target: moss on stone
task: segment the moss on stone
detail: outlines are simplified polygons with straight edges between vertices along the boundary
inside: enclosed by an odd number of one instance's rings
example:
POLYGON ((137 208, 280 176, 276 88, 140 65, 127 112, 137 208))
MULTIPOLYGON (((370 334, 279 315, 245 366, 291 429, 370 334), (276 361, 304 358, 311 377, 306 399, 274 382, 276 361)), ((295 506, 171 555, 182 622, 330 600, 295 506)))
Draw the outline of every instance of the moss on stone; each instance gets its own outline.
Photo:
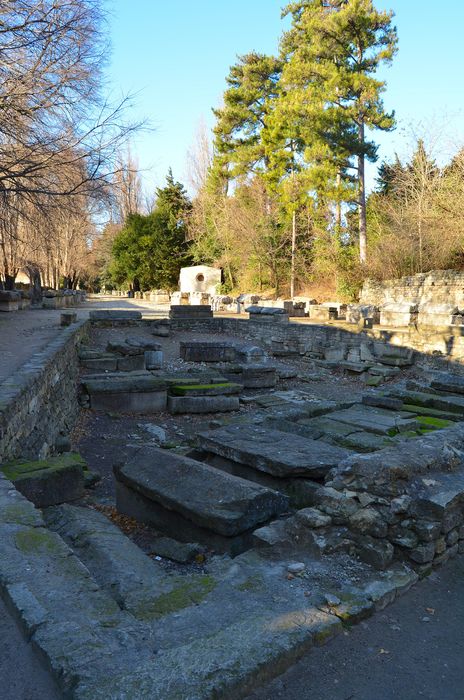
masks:
POLYGON ((58 472, 64 469, 74 466, 80 466, 83 470, 87 468, 86 461, 77 453, 65 453, 65 454, 38 461, 15 461, 4 464, 0 468, 6 478, 12 481, 17 481, 23 478, 29 478, 32 476, 35 478, 45 478, 50 476, 54 472, 58 472))
POLYGON ((30 502, 25 502, 21 503, 16 503, 7 505, 2 508, 0 512, 0 518, 3 522, 14 523, 33 526, 37 525, 40 520, 40 513, 34 509, 30 502))
POLYGON ((59 543, 55 535, 44 529, 40 528, 29 528, 31 529, 22 530, 15 535, 15 542, 17 549, 26 554, 38 554, 59 551, 59 543))
POLYGON ((421 424, 431 429, 440 429, 445 428, 453 424, 453 421, 443 419, 432 416, 418 416, 417 421, 421 424))
POLYGON ((264 583, 263 577, 257 573, 256 575, 250 576, 247 579, 237 586, 237 589, 243 592, 255 592, 263 589, 264 583))
POLYGON ((183 609, 190 606, 199 604, 215 587, 217 583, 214 577, 205 575, 187 580, 169 592, 161 595, 148 603, 141 604, 139 608, 134 611, 134 615, 141 620, 153 620, 183 609))

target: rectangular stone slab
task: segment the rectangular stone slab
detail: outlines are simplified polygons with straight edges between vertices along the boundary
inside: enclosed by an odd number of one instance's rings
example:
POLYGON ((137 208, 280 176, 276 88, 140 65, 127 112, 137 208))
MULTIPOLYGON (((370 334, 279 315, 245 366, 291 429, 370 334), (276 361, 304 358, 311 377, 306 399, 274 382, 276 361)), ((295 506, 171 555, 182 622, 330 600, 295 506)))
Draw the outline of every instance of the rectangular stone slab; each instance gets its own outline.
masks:
POLYGON ((93 310, 89 312, 89 317, 91 321, 109 320, 113 320, 117 321, 122 320, 141 320, 142 316, 141 311, 121 310, 93 310))
POLYGON ((196 384, 179 384, 170 387, 170 394, 174 396, 183 396, 187 397, 196 396, 215 396, 239 394, 243 388, 240 384, 228 382, 209 384, 204 384, 199 382, 196 384))
POLYGON ((116 479, 130 489, 169 511, 173 511, 198 526, 227 537, 231 537, 256 527, 260 524, 285 511, 288 506, 288 499, 281 494, 256 484, 220 471, 203 463, 158 448, 145 447, 133 450, 125 465, 114 468, 116 479))
POLYGON ((460 394, 464 394, 464 377, 460 376, 447 376, 445 375, 431 381, 431 387, 436 390, 445 392, 449 393, 460 394))
POLYGON ((192 341, 182 341, 180 344, 180 356, 184 361, 197 362, 231 362, 235 361, 236 353, 235 349, 232 343, 228 342, 192 341))
POLYGON ((348 424, 359 430, 384 435, 393 430, 400 432, 404 432, 417 429, 420 427, 415 417, 404 417, 400 414, 393 412, 382 411, 373 407, 366 407, 362 405, 358 405, 348 409, 330 414, 330 418, 338 422, 348 424))
POLYGON ((167 383, 148 372, 144 373, 138 372, 133 374, 128 373, 123 375, 116 374, 92 378, 82 377, 82 384, 90 395, 107 393, 111 394, 120 393, 137 393, 163 391, 167 390, 167 383))
POLYGON ((450 411, 460 416, 464 416, 464 396, 429 394, 430 393, 406 390, 393 390, 388 393, 403 399, 405 404, 416 405, 424 407, 437 409, 443 411, 450 411))
POLYGON ((197 438, 201 449, 213 453, 278 477, 322 477, 342 460, 351 454, 348 450, 277 430, 256 426, 231 425, 217 430, 200 433, 197 438))
POLYGON ((238 396, 209 395, 205 396, 168 396, 167 403, 168 411, 173 414, 180 414, 193 413, 198 414, 222 412, 238 411, 240 406, 238 396))

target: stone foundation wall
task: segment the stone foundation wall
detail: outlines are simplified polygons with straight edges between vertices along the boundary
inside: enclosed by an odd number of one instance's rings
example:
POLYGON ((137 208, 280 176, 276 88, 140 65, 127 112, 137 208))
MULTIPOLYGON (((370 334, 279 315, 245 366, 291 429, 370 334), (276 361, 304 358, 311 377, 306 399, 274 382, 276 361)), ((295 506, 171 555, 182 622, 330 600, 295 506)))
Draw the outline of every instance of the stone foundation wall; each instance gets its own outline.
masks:
POLYGON ((364 283, 360 298, 360 303, 381 306, 388 303, 404 303, 415 304, 420 306, 429 304, 434 305, 448 305, 456 306, 460 309, 464 307, 464 272, 445 270, 426 273, 398 279, 379 282, 368 280, 364 283))
MULTIPOLYGON (((417 352, 416 361, 424 361, 442 370, 452 367, 454 372, 464 371, 464 327, 451 327, 442 330, 438 329, 408 327, 403 329, 389 330, 376 328, 372 329, 359 329, 349 325, 321 325, 290 322, 286 324, 259 321, 259 323, 243 319, 217 318, 198 320, 171 320, 171 328, 196 331, 230 333, 261 344, 271 352, 279 346, 284 350, 315 359, 324 359, 328 350, 341 349, 339 360, 343 359, 342 354, 346 357, 350 349, 354 348, 377 354, 390 345, 411 349, 417 352)), ((154 322, 144 321, 148 325, 154 322)))
POLYGON ((62 329, 59 336, 42 351, 37 353, 11 377, 0 385, 0 462, 18 458, 43 458, 53 451, 56 441, 60 435, 67 435, 73 428, 79 413, 77 398, 78 357, 77 346, 88 335, 89 322, 82 322, 62 329))
POLYGON ((366 455, 354 455, 343 462, 326 478, 326 485, 315 494, 315 506, 332 519, 333 524, 340 527, 339 542, 355 543, 362 558, 378 568, 386 568, 393 559, 405 560, 421 573, 441 564, 464 549, 464 473, 462 465, 464 442, 464 426, 459 424, 451 428, 437 432, 419 439, 366 455))

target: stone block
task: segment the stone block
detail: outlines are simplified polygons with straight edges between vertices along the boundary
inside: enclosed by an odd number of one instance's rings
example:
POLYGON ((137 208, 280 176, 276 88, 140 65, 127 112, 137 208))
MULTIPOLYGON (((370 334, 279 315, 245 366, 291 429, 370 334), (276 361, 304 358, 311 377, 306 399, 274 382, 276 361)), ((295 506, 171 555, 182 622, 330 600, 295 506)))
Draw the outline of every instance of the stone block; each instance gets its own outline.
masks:
POLYGON ((6 477, 13 482, 18 491, 39 508, 62 503, 79 499, 84 495, 84 471, 86 464, 79 454, 69 452, 57 457, 52 457, 44 460, 27 462, 18 461, 8 463, 2 466, 1 470, 6 477))
POLYGON ((310 305, 309 310, 309 315, 310 319, 319 322, 326 323, 332 320, 337 320, 338 316, 337 310, 333 308, 320 305, 310 305))
POLYGON ((206 451, 277 477, 316 477, 323 476, 340 461, 350 454, 347 450, 321 442, 307 439, 296 435, 256 426, 231 425, 214 431, 198 433, 198 446, 206 451))
POLYGON ((88 395, 90 399, 90 408, 97 410, 103 410, 117 412, 151 413, 165 410, 167 403, 167 383, 153 376, 149 372, 105 375, 101 377, 82 377, 83 393, 88 395))
POLYGON ((382 305, 380 313, 380 325, 395 327, 400 327, 413 325, 417 320, 417 305, 405 302, 403 303, 389 303, 382 305))
POLYGON ((170 386, 169 393, 173 396, 184 396, 188 397, 197 396, 223 396, 239 394, 243 388, 240 384, 229 382, 217 382, 211 384, 191 383, 183 385, 182 384, 170 386))
POLYGON ((20 307, 21 301, 21 296, 20 292, 16 291, 12 291, 0 290, 0 312, 11 312, 18 311, 20 307))
POLYGON ((124 372, 133 372, 143 370, 145 369, 145 359, 144 355, 127 355, 129 356, 117 357, 117 370, 124 372))
POLYGON ((277 381, 276 370, 274 366, 260 365, 251 365, 249 366, 243 366, 240 376, 240 382, 244 388, 250 389, 251 388, 270 388, 275 387, 277 381))
POLYGON ((392 562, 394 554, 394 548, 389 542, 373 538, 369 536, 363 535, 361 539, 357 541, 357 551, 361 559, 375 568, 381 570, 385 570, 392 562))
POLYGON ((117 506, 119 511, 153 526, 182 541, 198 541, 223 551, 232 551, 236 553, 249 545, 252 530, 284 511, 289 506, 285 496, 269 489, 222 472, 200 462, 156 448, 143 448, 133 451, 125 465, 114 468, 117 484, 117 506))
POLYGON ((163 352, 160 350, 146 350, 144 354, 145 366, 146 370, 152 370, 161 369, 163 362, 163 352))
POLYGON ((77 313, 75 312, 63 312, 60 316, 60 325, 63 327, 68 326, 76 322, 77 320, 77 313))
POLYGON ((210 305, 195 305, 193 306, 180 303, 182 304, 171 304, 169 314, 169 319, 200 319, 211 318, 214 316, 210 305))
POLYGON ((169 412, 173 414, 183 414, 192 413, 197 414, 223 412, 238 411, 240 407, 238 396, 210 395, 204 396, 168 396, 167 401, 167 407, 169 412))
POLYGON ((180 344, 180 358, 187 362, 233 362, 236 358, 236 351, 234 345, 229 342, 195 341, 182 341, 180 344))

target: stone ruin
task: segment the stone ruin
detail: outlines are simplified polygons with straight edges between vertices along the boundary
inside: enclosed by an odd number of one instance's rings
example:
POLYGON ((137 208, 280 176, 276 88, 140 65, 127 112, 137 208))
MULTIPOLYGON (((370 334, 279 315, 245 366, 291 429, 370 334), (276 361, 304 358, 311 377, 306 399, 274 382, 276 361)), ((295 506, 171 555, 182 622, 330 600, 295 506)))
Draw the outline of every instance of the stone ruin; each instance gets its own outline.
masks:
MULTIPOLYGON (((81 700, 121 697, 179 698, 246 697, 258 684, 282 671, 312 645, 321 643, 386 606, 423 576, 464 550, 464 379, 456 373, 429 371, 428 376, 414 374, 424 354, 421 349, 394 345, 372 328, 351 333, 334 325, 292 323, 284 311, 250 310, 250 319, 216 318, 203 310, 190 317, 174 309, 170 319, 143 319, 138 312, 92 312, 90 322, 63 329, 61 340, 34 379, 39 416, 33 425, 34 402, 18 395, 16 408, 0 414, 3 453, 0 480, 1 578, 3 595, 67 696, 81 700), (197 430, 194 441, 180 450, 158 440, 122 443, 121 456, 113 463, 118 513, 157 528, 156 557, 148 556, 98 509, 87 507, 81 499, 96 477, 61 438, 62 455, 14 459, 40 432, 42 423, 65 413, 68 426, 72 423, 70 384, 73 370, 82 407, 102 412, 193 416, 200 409, 208 422, 197 430), (367 379, 361 399, 347 389, 345 400, 320 400, 304 387, 325 379, 333 371, 367 379), (181 368, 174 371, 164 360, 162 340, 181 329, 194 328, 197 337, 179 344, 181 368), (95 329, 107 329, 105 350, 93 348, 85 335, 95 329), (186 573, 162 564, 160 557, 196 564, 186 573), (232 340, 204 340, 199 330, 234 335, 232 340), (369 379, 378 375, 387 383, 380 389, 370 388, 369 379), (23 445, 14 445, 15 431, 24 424, 23 445), (299 387, 288 390, 285 380, 299 377, 299 387), (67 392, 59 376, 68 372, 67 392), (281 363, 286 356, 295 366, 281 363)), ((9 392, 30 388, 31 366, 9 392)))
POLYGON ((347 319, 351 323, 358 323, 361 318, 372 317, 374 323, 379 323, 384 326, 399 327, 415 326, 430 327, 445 327, 464 324, 464 272, 449 271, 435 271, 394 280, 379 282, 368 280, 364 283, 360 297, 359 304, 349 305, 347 319))

